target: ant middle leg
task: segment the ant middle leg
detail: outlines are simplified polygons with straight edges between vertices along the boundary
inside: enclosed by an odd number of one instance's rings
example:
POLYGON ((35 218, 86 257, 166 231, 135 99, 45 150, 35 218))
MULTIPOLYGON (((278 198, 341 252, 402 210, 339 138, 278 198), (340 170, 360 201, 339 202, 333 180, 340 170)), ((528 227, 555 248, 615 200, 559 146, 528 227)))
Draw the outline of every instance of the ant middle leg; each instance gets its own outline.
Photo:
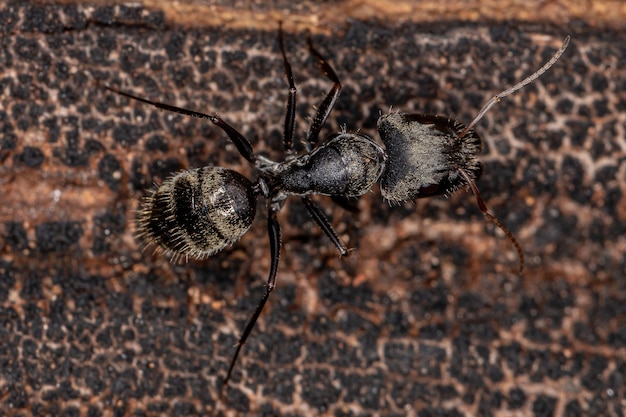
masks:
POLYGON ((289 154, 294 152, 293 140, 295 129, 296 99, 297 91, 294 80, 292 68, 286 56, 284 45, 282 26, 282 21, 279 24, 279 45, 283 60, 286 75, 289 86, 289 94, 285 119, 283 142, 284 149, 289 154))

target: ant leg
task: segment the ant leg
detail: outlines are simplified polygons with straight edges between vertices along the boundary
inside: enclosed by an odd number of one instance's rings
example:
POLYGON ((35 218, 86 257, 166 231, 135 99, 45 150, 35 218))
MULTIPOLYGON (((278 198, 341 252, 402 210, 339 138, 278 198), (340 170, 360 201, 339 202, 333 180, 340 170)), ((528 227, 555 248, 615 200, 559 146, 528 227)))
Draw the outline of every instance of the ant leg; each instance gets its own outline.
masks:
POLYGON ((307 42, 310 53, 318 59, 322 71, 326 77, 334 83, 332 87, 318 108, 311 123, 307 136, 308 150, 310 151, 317 144, 320 131, 323 126, 326 122, 329 115, 332 110, 339 95, 342 87, 338 77, 330 65, 322 55, 314 48, 310 37, 307 37, 307 42))
POLYGON ((296 97, 297 91, 294 80, 291 66, 287 59, 284 46, 282 26, 282 21, 279 24, 279 46, 282 54, 285 71, 289 85, 289 94, 287 106, 287 110, 285 119, 284 134, 283 142, 285 151, 288 153, 293 153, 293 138, 295 130, 296 97))
POLYGON ((157 108, 197 118, 211 121, 226 133, 237 148, 240 154, 248 161, 254 164, 256 158, 251 145, 245 137, 221 118, 217 116, 213 116, 198 112, 174 106, 145 99, 113 88, 105 85, 101 85, 106 89, 122 96, 151 105, 157 108))
POLYGON ((345 256, 348 254, 348 250, 339 238, 324 214, 315 204, 308 196, 303 196, 302 200, 311 216, 326 235, 336 247, 340 251, 341 256, 345 256))
POLYGON ((249 320, 238 342, 236 350, 231 362, 228 372, 223 384, 227 385, 231 377, 232 372, 242 348, 255 325, 267 301, 270 294, 275 287, 277 270, 279 262, 281 238, 280 227, 276 217, 276 211, 271 209, 268 215, 268 233, 270 242, 271 256, 271 264, 266 285, 266 290, 255 311, 249 320))
POLYGON ((457 170, 465 180, 470 187, 477 200, 477 203, 482 213, 494 224, 502 230, 512 243, 516 249, 520 260, 519 269, 518 273, 521 276, 523 272, 525 264, 525 259, 523 251, 520 244, 511 232, 494 216, 489 212, 475 183, 470 177, 465 170, 457 167, 457 170))

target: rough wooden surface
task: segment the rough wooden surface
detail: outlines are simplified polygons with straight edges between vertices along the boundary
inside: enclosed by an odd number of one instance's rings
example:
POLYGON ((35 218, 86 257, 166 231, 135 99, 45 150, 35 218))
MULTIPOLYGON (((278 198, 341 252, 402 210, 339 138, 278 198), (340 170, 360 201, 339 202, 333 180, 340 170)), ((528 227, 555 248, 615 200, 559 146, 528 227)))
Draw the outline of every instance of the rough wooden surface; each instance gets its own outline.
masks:
POLYGON ((483 220, 471 194, 461 191, 450 199, 431 199, 392 209, 382 202, 377 188, 360 201, 357 215, 336 207, 327 199, 318 199, 342 237, 356 250, 343 260, 295 200, 280 213, 284 245, 278 287, 242 355, 231 385, 219 396, 219 389, 239 334, 262 293, 270 259, 262 206, 252 231, 238 244, 206 262, 177 265, 143 250, 132 236, 136 202, 156 182, 182 168, 218 163, 251 174, 223 133, 209 124, 162 112, 99 89, 94 79, 157 100, 220 115, 242 131, 257 149, 279 160, 287 87, 277 46, 276 16, 266 13, 262 24, 239 25, 260 6, 245 2, 237 24, 191 25, 165 11, 125 6, 41 6, 13 3, 0 5, 0 415, 302 415, 356 416, 591 415, 622 416, 626 403, 626 239, 626 134, 626 50, 616 24, 589 11, 580 21, 565 13, 540 19, 454 18, 452 2, 442 18, 417 20, 324 17, 317 9, 275 13, 285 20, 287 47, 299 90, 298 133, 306 131, 306 118, 330 86, 306 51, 303 26, 312 31, 314 44, 328 57, 345 87, 326 132, 360 129, 376 138, 375 119, 388 109, 452 115, 467 123, 488 98, 539 67, 570 33, 574 40, 561 61, 537 82, 499 104, 477 127, 485 143, 483 177, 478 184, 490 208, 519 238, 529 262, 523 278, 515 275, 517 258, 509 242, 483 220), (317 16, 320 26, 300 25, 298 16, 317 16))
MULTIPOLYGON (((174 2, 166 0, 144 0, 138 3, 149 9, 162 11, 167 21, 183 26, 200 28, 210 26, 217 26, 243 29, 274 30, 276 20, 285 21, 297 30, 326 31, 335 26, 341 26, 351 19, 400 23, 413 22, 417 23, 440 22, 500 22, 515 21, 532 23, 547 22, 556 25, 569 25, 573 22, 580 21, 598 27, 623 28, 626 17, 626 4, 620 0, 591 1, 587 0, 503 0, 425 0, 421 1, 401 0, 346 0, 330 2, 320 2, 307 0, 295 2, 279 1, 182 0, 174 2)), ((108 5, 129 3, 117 0, 96 0, 90 4, 108 5)), ((60 0, 49 3, 77 4, 74 0, 60 0)))

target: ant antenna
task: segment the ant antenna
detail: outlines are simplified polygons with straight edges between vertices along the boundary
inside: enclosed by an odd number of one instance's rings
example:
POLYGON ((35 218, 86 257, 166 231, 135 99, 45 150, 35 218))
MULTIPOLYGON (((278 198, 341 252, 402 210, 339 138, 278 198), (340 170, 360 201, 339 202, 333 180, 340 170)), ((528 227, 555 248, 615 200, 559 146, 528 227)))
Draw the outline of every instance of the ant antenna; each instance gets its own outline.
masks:
MULTIPOLYGON (((501 99, 519 90, 537 79, 556 63, 566 49, 570 41, 569 34, 564 40, 561 46, 556 52, 551 59, 535 72, 517 84, 499 93, 490 99, 483 107, 477 115, 457 137, 463 138, 482 118, 491 108, 501 101, 501 99)), ((489 212, 475 183, 471 178, 466 171, 457 166, 457 171, 461 174, 471 189, 477 200, 477 204, 484 215, 494 224, 502 230, 512 243, 516 249, 520 260, 519 273, 521 275, 524 269, 525 263, 525 258, 521 246, 512 233, 494 216, 489 212)))
POLYGON ((494 216, 489 212, 475 183, 467 173, 466 171, 461 168, 457 168, 458 171, 463 177, 470 187, 477 200, 477 203, 482 213, 494 224, 502 230, 512 243, 516 249, 520 260, 520 263, 518 272, 521 276, 524 269, 525 263, 525 257, 520 244, 511 232, 494 216))
POLYGON ((570 36, 568 35, 564 40, 562 45, 552 58, 538 70, 514 86, 498 94, 489 100, 483 107, 478 114, 461 133, 458 137, 461 138, 465 136, 492 107, 501 101, 501 99, 519 90, 535 80, 547 71, 552 66, 553 66, 565 51, 570 41, 570 36))

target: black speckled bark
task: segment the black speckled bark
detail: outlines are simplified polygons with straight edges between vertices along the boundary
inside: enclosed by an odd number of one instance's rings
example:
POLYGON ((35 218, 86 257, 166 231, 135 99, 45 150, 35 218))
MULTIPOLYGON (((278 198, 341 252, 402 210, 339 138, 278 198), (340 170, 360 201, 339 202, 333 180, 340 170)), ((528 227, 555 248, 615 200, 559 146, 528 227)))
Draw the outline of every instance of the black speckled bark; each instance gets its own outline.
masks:
MULTIPOLYGON (((511 245, 482 218, 471 195, 460 190, 450 199, 432 199, 392 209, 383 203, 377 189, 360 200, 357 214, 334 207, 329 199, 318 199, 338 232, 356 251, 343 261, 295 198, 280 214, 284 247, 277 288, 236 366, 231 385, 218 394, 238 336, 261 295, 269 266, 269 248, 262 205, 253 228, 238 244, 203 263, 176 265, 142 250, 133 237, 135 204, 150 187, 181 168, 220 164, 249 175, 249 170, 222 132, 213 125, 164 112, 117 96, 97 86, 96 80, 156 100, 219 115, 243 132, 257 150, 278 159, 288 89, 277 45, 277 33, 211 28, 188 30, 164 25, 162 13, 129 7, 25 6, 0 4, 0 415, 204 415, 367 416, 580 415, 622 416, 626 397, 626 200, 626 120, 626 52, 621 35, 584 26, 554 27, 547 25, 446 23, 387 25, 353 20, 330 38, 314 36, 313 43, 330 61, 345 87, 323 135, 345 127, 375 136, 376 118, 390 109, 452 116, 467 123, 487 99, 539 67, 570 33, 573 43, 559 62, 543 78, 496 106, 476 128, 485 142, 484 171, 478 185, 491 210, 517 235, 526 253, 529 267, 522 279, 515 274, 517 258, 511 245)), ((298 89, 298 141, 304 137, 308 116, 330 86, 308 53, 303 32, 284 34, 298 89)))

